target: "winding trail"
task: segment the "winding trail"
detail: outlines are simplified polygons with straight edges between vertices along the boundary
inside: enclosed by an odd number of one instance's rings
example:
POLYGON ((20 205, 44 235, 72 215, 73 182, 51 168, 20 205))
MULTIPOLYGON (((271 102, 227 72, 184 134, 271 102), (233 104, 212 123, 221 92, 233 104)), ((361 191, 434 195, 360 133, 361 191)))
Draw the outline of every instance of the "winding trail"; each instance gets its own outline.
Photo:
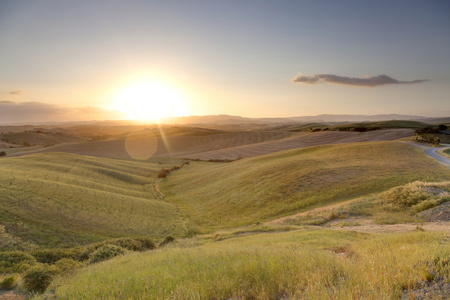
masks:
POLYGON ((450 168, 450 159, 446 157, 441 154, 441 150, 445 150, 450 148, 450 144, 441 144, 445 147, 433 147, 425 145, 412 142, 408 144, 412 145, 423 149, 425 154, 436 160, 440 163, 448 168, 450 168))
POLYGON ((435 159, 442 164, 445 165, 450 168, 450 159, 441 155, 439 152, 442 150, 447 149, 448 147, 446 148, 430 148, 425 150, 425 153, 431 157, 435 159))

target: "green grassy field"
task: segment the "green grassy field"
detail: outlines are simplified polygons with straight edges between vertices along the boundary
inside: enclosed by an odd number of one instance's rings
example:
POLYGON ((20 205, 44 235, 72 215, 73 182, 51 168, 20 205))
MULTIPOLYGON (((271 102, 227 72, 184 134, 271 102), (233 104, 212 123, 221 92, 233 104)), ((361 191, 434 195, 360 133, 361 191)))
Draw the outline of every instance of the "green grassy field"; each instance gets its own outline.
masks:
POLYGON ((78 245, 110 237, 146 235, 153 237, 163 237, 168 234, 182 234, 184 229, 178 208, 174 205, 165 201, 155 188, 155 182, 158 171, 162 168, 169 168, 181 161, 164 159, 161 164, 97 158, 61 153, 31 155, 17 158, 2 158, 0 166, 0 222, 8 233, 24 241, 47 247, 78 245))
POLYGON ((333 203, 342 202, 351 199, 380 192, 399 185, 418 180, 433 181, 449 179, 450 171, 422 153, 420 149, 398 142, 370 142, 366 143, 331 145, 285 151, 229 163, 208 163, 196 162, 172 174, 160 183, 167 200, 180 207, 185 216, 191 218, 194 227, 198 226, 200 230, 208 230, 254 223, 333 203))
POLYGON ((374 235, 326 230, 304 230, 274 233, 261 233, 248 236, 236 236, 223 241, 211 242, 202 242, 200 238, 183 240, 168 247, 140 254, 131 254, 85 268, 74 275, 56 279, 50 287, 59 299, 398 299, 412 295, 420 289, 420 284, 426 278, 430 280, 448 280, 450 248, 445 235, 436 233, 416 232, 398 235, 374 235))

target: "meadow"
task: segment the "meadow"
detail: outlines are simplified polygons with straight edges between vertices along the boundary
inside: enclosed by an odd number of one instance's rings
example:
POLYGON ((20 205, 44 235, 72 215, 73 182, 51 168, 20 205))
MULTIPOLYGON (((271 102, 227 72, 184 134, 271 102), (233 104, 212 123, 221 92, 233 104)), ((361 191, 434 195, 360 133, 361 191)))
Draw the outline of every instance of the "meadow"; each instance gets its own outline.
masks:
POLYGON ((146 163, 98 158, 62 153, 33 154, 16 158, 2 158, 0 169, 0 204, 2 208, 0 215, 5 230, 20 240, 44 247, 71 246, 89 243, 107 238, 125 236, 149 236, 158 238, 171 234, 182 234, 184 229, 179 210, 176 206, 165 201, 155 187, 158 172, 163 167, 169 168, 176 164, 180 164, 179 160, 164 160, 146 163))
POLYGON ((166 133, 146 130, 118 135, 111 139, 59 145, 32 150, 42 152, 26 155, 15 148, 0 160, 0 274, 0 286, 9 286, 38 299, 53 297, 62 299, 395 299, 420 297, 425 293, 432 299, 446 296, 439 290, 450 282, 450 248, 446 233, 424 230, 420 223, 426 219, 418 215, 450 200, 450 170, 424 154, 420 148, 402 141, 388 141, 410 135, 412 129, 392 129, 363 132, 339 131, 301 132, 257 131, 241 133, 228 133, 211 130, 170 128, 166 133), (369 230, 353 230, 362 221, 378 226, 410 222, 419 222, 396 233, 376 234, 369 230), (247 158, 230 161, 221 157, 233 157, 238 153, 247 158), (84 154, 52 152, 56 149, 84 154), (211 162, 185 158, 203 157, 211 162), (151 135, 150 143, 142 142, 151 135))
POLYGON ((418 180, 437 181, 449 179, 450 171, 422 153, 420 149, 404 143, 387 141, 319 146, 285 151, 227 163, 216 163, 196 162, 172 174, 161 182, 161 190, 166 196, 167 200, 177 205, 185 215, 190 218, 194 227, 206 232, 219 228, 243 225, 267 221, 276 218, 319 207, 381 192, 393 187, 418 180))
MULTIPOLYGON (((55 280, 49 290, 61 299, 397 299, 421 296, 429 281, 448 282, 450 273, 449 261, 450 249, 445 235, 437 233, 415 232, 398 235, 375 235, 304 228, 287 232, 257 233, 247 236, 236 236, 220 241, 206 242, 199 238, 181 240, 161 249, 139 254, 131 254, 85 268, 71 276, 66 276, 55 280)), ((427 294, 430 299, 441 299, 438 290, 427 294)))

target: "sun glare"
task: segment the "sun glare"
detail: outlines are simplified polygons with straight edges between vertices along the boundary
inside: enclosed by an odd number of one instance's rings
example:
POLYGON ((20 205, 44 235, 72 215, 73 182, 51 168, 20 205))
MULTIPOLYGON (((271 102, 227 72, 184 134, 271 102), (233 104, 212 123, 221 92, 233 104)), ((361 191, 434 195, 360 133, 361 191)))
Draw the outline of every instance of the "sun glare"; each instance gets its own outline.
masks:
POLYGON ((161 119, 174 116, 179 111, 183 101, 182 100, 180 95, 176 89, 168 85, 154 81, 143 81, 134 83, 126 87, 119 93, 116 101, 116 105, 118 109, 126 113, 130 119, 145 121, 158 121, 161 119))

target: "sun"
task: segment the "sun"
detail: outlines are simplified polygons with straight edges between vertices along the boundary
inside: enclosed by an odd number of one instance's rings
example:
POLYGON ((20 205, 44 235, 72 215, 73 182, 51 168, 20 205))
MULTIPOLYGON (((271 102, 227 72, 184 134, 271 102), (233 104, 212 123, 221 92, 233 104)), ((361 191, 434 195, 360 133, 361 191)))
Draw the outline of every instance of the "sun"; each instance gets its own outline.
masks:
POLYGON ((158 121, 164 118, 173 117, 181 100, 181 96, 175 88, 163 83, 155 81, 139 81, 131 84, 123 88, 118 94, 116 101, 116 108, 127 114, 130 119, 145 121, 158 121))

